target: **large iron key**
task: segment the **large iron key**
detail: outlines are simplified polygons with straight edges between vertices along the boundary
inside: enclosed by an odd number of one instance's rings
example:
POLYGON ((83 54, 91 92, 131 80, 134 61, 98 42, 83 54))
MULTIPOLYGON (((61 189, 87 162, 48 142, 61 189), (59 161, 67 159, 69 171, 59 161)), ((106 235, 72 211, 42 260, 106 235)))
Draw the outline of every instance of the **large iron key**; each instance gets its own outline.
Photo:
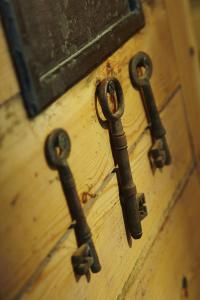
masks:
POLYGON ((145 52, 140 52, 134 56, 131 61, 129 68, 131 80, 134 87, 139 91, 141 95, 148 120, 150 124, 150 128, 152 139, 153 144, 149 152, 149 156, 152 167, 161 169, 166 165, 171 165, 171 156, 166 138, 166 131, 163 125, 159 115, 150 83, 150 79, 152 75, 153 68, 151 59, 145 52))
POLYGON ((72 263, 76 274, 81 275, 87 275, 89 272, 89 268, 94 273, 100 272, 101 267, 97 253, 92 239, 92 235, 89 227, 82 207, 80 201, 77 191, 75 182, 70 168, 66 160, 70 154, 71 146, 69 137, 67 133, 62 129, 55 129, 48 137, 46 143, 46 154, 47 160, 49 164, 53 169, 57 169, 59 173, 62 186, 67 202, 71 216, 72 220, 75 221, 75 230, 77 242, 79 247, 77 251, 73 254, 72 259, 72 263))
POLYGON ((141 222, 142 218, 147 214, 145 206, 144 194, 137 194, 136 186, 133 181, 130 164, 127 148, 127 142, 125 134, 122 125, 121 118, 124 112, 124 103, 123 92, 119 81, 115 78, 114 78, 104 80, 99 84, 97 92, 98 98, 104 115, 107 121, 109 130, 110 136, 111 145, 115 164, 118 168, 118 182, 120 193, 123 199, 123 205, 124 207, 128 230, 133 238, 137 239, 141 238, 142 234, 142 229, 141 222), (117 102, 116 105, 115 110, 113 113, 109 104, 109 96, 114 96, 117 102))

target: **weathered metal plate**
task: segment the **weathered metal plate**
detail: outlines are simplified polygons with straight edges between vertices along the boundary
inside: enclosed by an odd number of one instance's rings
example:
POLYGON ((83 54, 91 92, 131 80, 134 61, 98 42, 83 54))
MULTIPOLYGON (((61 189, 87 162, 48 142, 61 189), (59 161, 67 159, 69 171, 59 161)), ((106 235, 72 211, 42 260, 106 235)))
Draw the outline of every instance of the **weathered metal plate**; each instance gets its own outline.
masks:
POLYGON ((81 0, 77 1, 73 0, 0 0, 0 7, 3 21, 21 85, 22 93, 29 116, 33 117, 36 115, 95 67, 118 48, 132 35, 144 25, 144 18, 139 0, 81 0))

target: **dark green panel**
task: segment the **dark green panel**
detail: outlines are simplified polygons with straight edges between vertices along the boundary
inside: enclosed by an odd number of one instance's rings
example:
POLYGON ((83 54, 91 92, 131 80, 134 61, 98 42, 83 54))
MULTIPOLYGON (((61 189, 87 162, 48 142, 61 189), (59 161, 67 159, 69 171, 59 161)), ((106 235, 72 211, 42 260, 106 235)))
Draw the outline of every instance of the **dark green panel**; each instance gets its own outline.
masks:
POLYGON ((3 21, 21 85, 22 91, 29 116, 34 116, 47 106, 68 89, 87 74, 118 48, 132 35, 144 25, 144 20, 140 4, 138 0, 69 0, 0 0, 0 5, 3 21))

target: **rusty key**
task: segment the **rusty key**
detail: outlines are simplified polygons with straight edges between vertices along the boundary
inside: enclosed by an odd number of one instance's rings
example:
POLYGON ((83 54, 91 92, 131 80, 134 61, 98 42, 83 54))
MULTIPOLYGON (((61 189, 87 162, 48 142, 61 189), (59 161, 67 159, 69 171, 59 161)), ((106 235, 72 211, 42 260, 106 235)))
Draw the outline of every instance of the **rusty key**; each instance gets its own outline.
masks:
POLYGON ((72 220, 75 221, 75 231, 78 247, 79 247, 72 257, 72 263, 76 274, 81 275, 87 275, 89 272, 89 268, 94 273, 100 272, 101 267, 97 253, 92 239, 92 235, 89 227, 82 207, 80 201, 77 191, 75 182, 70 168, 66 160, 69 156, 71 148, 70 140, 68 134, 62 129, 55 129, 48 137, 46 143, 46 154, 47 160, 51 168, 58 170, 62 186, 64 192, 71 216, 72 220))
POLYGON ((98 87, 97 94, 103 113, 107 121, 110 135, 111 145, 112 150, 114 159, 117 166, 119 176, 117 176, 120 193, 122 195, 128 230, 131 235, 134 239, 139 239, 142 235, 142 225, 141 227, 142 214, 146 213, 145 207, 144 194, 137 194, 136 186, 133 181, 128 153, 127 148, 127 142, 125 134, 122 125, 121 118, 124 112, 124 103, 123 92, 119 81, 115 77, 110 79, 106 79, 101 82, 98 87), (117 101, 114 113, 112 112, 109 104, 109 95, 115 97, 117 101))
POLYGON ((149 156, 152 167, 161 169, 166 165, 171 165, 171 156, 166 138, 166 131, 163 125, 158 112, 155 101, 152 89, 150 83, 150 79, 152 75, 153 68, 151 59, 145 52, 140 52, 134 56, 131 61, 129 66, 129 70, 132 83, 135 88, 140 92, 143 102, 148 120, 150 124, 150 128, 152 139, 153 144, 149 152, 149 156))

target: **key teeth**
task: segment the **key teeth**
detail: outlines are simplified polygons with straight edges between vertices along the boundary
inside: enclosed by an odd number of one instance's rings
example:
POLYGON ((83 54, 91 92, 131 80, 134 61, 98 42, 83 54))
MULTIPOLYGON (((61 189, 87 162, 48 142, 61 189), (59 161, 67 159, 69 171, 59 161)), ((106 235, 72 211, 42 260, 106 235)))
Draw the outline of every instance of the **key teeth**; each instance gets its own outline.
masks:
POLYGON ((81 246, 74 252, 74 253, 71 260, 72 260, 72 264, 75 272, 76 274, 82 276, 82 275, 86 275, 88 274, 91 267, 94 263, 94 260, 90 253, 89 245, 85 244, 81 246))
POLYGON ((157 168, 161 169, 165 166, 166 158, 165 151, 164 151, 160 149, 154 149, 150 150, 150 158, 152 165, 153 165, 157 168))
POLYGON ((88 264, 84 263, 83 264, 75 265, 74 266, 74 270, 76 274, 80 276, 87 275, 89 272, 89 268, 88 264))
POLYGON ((141 220, 143 220, 148 214, 148 212, 145 199, 145 195, 142 193, 141 193, 137 195, 137 200, 139 204, 139 209, 141 220))
POLYGON ((157 169, 155 168, 161 169, 165 166, 167 166, 171 164, 171 157, 167 143, 165 137, 164 137, 155 141, 152 147, 149 152, 149 156, 151 164, 153 169, 157 169))

